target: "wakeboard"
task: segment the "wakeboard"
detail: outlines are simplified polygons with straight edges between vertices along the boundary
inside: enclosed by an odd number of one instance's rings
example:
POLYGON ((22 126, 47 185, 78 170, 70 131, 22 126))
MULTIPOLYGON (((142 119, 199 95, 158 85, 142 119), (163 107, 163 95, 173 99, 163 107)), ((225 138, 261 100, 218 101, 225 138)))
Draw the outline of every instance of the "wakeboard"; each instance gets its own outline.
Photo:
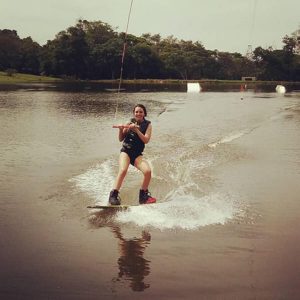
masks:
POLYGON ((93 205, 87 206, 87 208, 92 209, 100 209, 117 210, 125 210, 130 208, 131 207, 143 206, 146 205, 146 206, 156 204, 154 203, 150 203, 148 204, 144 204, 128 205, 93 205))
POLYGON ((134 205, 95 205, 93 206, 87 206, 87 208, 94 209, 110 209, 115 210, 113 209, 125 210, 133 206, 136 206, 134 205))

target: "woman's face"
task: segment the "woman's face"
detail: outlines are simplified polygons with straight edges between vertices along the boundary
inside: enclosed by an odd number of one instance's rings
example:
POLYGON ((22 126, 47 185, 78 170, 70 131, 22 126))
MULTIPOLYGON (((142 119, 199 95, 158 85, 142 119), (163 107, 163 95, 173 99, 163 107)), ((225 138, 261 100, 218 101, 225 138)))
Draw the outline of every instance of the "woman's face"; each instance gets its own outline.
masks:
POLYGON ((136 107, 134 110, 134 115, 136 120, 138 121, 142 121, 144 119, 145 115, 144 110, 140 107, 136 107))

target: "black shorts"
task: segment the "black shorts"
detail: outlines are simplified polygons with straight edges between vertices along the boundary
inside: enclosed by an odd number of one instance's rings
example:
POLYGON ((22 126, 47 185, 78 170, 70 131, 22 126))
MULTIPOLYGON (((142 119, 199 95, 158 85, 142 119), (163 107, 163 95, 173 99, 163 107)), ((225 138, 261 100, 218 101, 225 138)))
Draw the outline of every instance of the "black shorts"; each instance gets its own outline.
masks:
POLYGON ((142 154, 143 153, 139 152, 129 149, 127 149, 123 147, 120 151, 120 152, 124 152, 127 153, 128 157, 129 155, 131 165, 135 166, 134 165, 136 158, 142 155, 142 154))

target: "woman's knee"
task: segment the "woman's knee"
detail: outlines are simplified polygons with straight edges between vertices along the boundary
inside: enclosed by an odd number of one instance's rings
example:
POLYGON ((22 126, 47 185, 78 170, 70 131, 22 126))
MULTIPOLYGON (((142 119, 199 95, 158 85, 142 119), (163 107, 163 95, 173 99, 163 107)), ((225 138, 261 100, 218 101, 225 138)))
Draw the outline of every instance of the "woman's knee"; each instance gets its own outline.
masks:
POLYGON ((140 170, 143 174, 145 176, 151 177, 151 170, 150 166, 147 161, 143 160, 141 155, 140 157, 138 157, 135 161, 135 167, 140 170))

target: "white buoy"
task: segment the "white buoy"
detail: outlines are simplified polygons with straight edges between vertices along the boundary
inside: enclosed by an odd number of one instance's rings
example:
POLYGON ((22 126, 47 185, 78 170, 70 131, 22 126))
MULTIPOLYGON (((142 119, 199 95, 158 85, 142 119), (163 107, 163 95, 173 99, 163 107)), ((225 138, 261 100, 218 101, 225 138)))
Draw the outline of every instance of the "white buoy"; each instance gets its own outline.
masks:
POLYGON ((282 85, 277 85, 276 88, 276 92, 280 94, 285 94, 286 92, 286 88, 282 85))
POLYGON ((199 93, 201 91, 201 87, 199 83, 187 83, 187 92, 189 93, 193 92, 191 93, 199 93))

